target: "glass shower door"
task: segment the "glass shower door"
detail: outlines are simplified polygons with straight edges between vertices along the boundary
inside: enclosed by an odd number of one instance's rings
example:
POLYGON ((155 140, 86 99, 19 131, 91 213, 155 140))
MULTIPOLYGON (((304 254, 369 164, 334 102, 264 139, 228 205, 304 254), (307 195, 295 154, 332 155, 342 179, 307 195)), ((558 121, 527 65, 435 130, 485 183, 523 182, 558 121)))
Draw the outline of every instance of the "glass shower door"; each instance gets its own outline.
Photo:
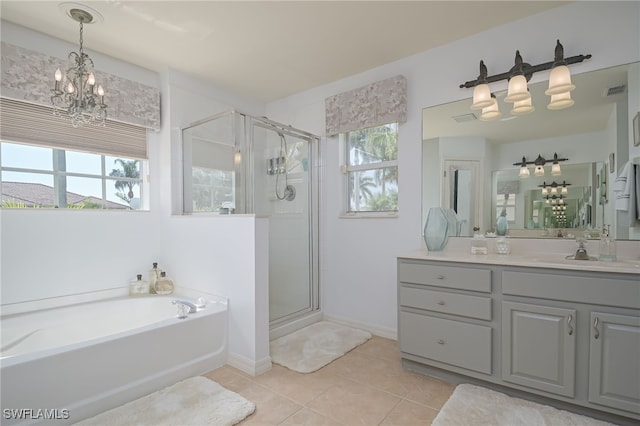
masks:
POLYGON ((277 126, 267 121, 252 119, 251 133, 253 162, 253 210, 256 215, 269 217, 269 274, 270 320, 271 325, 280 323, 317 309, 317 289, 316 266, 313 261, 314 247, 314 232, 312 208, 313 204, 313 192, 310 167, 313 157, 313 138, 284 127, 277 126))

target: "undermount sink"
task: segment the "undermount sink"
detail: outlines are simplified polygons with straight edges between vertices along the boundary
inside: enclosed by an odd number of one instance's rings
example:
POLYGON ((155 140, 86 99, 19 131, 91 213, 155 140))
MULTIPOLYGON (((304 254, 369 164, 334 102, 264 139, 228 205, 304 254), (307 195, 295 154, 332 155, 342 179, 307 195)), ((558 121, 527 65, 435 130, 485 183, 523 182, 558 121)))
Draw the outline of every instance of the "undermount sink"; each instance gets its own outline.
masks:
POLYGON ((568 255, 570 256, 566 256, 565 259, 579 261, 597 261, 598 259, 597 257, 593 256, 587 256, 587 258, 576 258, 576 255, 568 255))

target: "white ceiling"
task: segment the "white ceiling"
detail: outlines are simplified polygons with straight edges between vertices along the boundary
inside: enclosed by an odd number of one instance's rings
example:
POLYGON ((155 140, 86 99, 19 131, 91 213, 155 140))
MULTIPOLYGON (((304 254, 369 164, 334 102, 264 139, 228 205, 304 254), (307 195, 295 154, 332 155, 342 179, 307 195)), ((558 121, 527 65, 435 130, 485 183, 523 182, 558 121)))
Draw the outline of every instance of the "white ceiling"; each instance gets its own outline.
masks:
POLYGON ((86 1, 71 6, 57 1, 21 1, 1 0, 0 15, 2 19, 75 44, 79 38, 79 24, 67 16, 66 11, 71 7, 96 10, 103 19, 84 28, 84 43, 87 53, 98 52, 158 72, 168 67, 202 78, 220 87, 258 101, 269 102, 311 88, 347 77, 390 62, 446 44, 508 22, 520 19, 568 3, 556 1, 288 1, 139 1, 112 0, 86 1))

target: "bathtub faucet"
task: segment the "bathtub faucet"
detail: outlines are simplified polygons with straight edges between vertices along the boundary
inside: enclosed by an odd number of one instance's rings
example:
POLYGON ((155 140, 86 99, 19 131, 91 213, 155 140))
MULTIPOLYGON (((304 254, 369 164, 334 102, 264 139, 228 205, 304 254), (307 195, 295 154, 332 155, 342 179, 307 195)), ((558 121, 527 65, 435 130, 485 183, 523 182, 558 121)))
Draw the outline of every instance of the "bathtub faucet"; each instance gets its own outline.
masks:
POLYGON ((188 301, 175 299, 172 302, 172 304, 177 305, 183 305, 189 308, 189 313, 196 313, 198 309, 198 307, 193 303, 188 301))

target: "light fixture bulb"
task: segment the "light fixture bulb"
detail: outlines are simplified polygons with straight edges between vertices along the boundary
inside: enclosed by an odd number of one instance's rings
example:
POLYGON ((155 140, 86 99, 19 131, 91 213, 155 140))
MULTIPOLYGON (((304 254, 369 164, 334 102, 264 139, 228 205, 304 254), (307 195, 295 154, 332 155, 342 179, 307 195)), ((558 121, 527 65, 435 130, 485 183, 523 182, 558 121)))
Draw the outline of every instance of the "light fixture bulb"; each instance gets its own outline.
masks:
POLYGON ((550 74, 549 81, 549 86, 545 93, 547 95, 555 95, 571 91, 575 89, 575 85, 571 84, 571 77, 569 68, 565 65, 560 65, 553 68, 550 74))
POLYGON ((88 77, 87 82, 90 85, 95 85, 95 77, 93 73, 90 73, 88 77))
POLYGON ((557 110, 567 108, 573 105, 574 101, 571 99, 571 95, 569 91, 563 93, 551 95, 551 99, 549 104, 548 104, 547 108, 551 110, 557 110))
POLYGON ((489 85, 485 83, 475 86, 473 94, 473 102, 470 109, 480 109, 488 107, 492 105, 493 103, 490 90, 489 85))
POLYGON ((482 112, 479 119, 483 121, 489 121, 497 119, 501 117, 502 115, 499 109, 497 100, 494 95, 491 99, 492 99, 493 103, 489 106, 482 109, 482 112))
POLYGON ((62 81, 62 73, 60 69, 61 68, 57 68, 54 74, 54 77, 55 81, 59 82, 62 81))
POLYGON ((535 111, 535 107, 532 106, 531 97, 529 98, 514 102, 514 105, 511 111, 511 115, 524 115, 535 111))
POLYGON ((69 82, 66 89, 67 93, 69 93, 70 94, 75 92, 75 89, 72 83, 70 82, 69 82))
POLYGON ((561 168, 559 163, 555 162, 552 165, 551 170, 551 174, 554 176, 560 176, 561 174, 561 168))
POLYGON ((102 85, 98 85, 97 90, 97 94, 100 96, 104 96, 104 92, 105 93, 102 85))
POLYGON ((530 94, 527 85, 527 81, 524 75, 514 75, 509 79, 508 90, 507 96, 504 99, 505 102, 513 103, 517 101, 521 101, 530 98, 530 94))
MULTIPOLYGON (((534 172, 534 176, 538 177, 543 176, 544 176, 544 169, 542 165, 536 165, 535 168, 534 172)), ((552 191, 553 193, 553 189, 552 187, 552 191)))

